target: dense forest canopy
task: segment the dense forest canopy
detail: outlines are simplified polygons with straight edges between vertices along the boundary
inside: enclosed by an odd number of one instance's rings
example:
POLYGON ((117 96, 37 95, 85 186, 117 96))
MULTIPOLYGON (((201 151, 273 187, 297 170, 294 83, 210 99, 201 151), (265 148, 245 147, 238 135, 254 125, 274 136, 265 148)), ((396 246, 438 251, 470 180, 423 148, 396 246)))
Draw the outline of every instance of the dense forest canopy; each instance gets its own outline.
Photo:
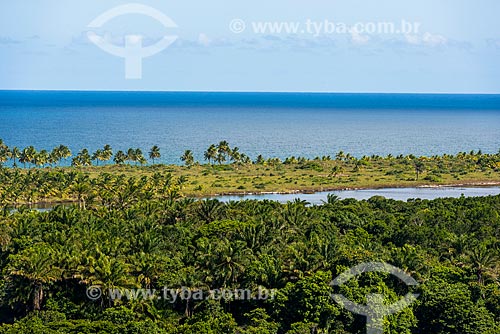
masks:
POLYGON ((238 333, 242 334, 293 333, 365 333, 366 319, 343 308, 330 297, 331 293, 340 293, 356 303, 365 304, 367 295, 373 293, 384 294, 386 304, 392 304, 410 291, 420 294, 418 300, 407 308, 384 319, 385 333, 498 333, 500 322, 499 250, 500 246, 500 196, 475 198, 397 201, 374 197, 367 201, 343 200, 331 195, 323 205, 312 206, 302 200, 287 203, 248 201, 222 203, 216 200, 197 200, 182 198, 176 190, 179 183, 167 177, 157 177, 157 184, 141 185, 142 180, 123 182, 125 188, 113 189, 119 183, 109 182, 108 194, 97 201, 86 201, 84 205, 58 206, 47 212, 41 212, 22 207, 17 210, 4 210, 0 218, 0 264, 2 277, 0 283, 0 333, 238 333), (110 292, 137 289, 187 288, 205 293, 213 289, 276 289, 273 298, 213 299, 179 298, 174 302, 160 298, 111 298, 110 292), (338 287, 330 286, 332 279, 349 268, 370 261, 387 262, 403 270, 420 284, 413 288, 385 273, 366 273, 338 287), (88 295, 91 286, 101 287, 102 296, 88 295))

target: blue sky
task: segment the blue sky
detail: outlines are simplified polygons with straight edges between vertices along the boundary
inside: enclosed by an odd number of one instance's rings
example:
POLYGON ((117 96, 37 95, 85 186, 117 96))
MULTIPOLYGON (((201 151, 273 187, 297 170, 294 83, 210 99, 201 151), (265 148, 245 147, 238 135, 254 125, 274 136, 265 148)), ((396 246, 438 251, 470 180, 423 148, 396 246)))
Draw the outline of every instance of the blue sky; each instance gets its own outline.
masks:
POLYGON ((90 22, 107 10, 131 1, 103 0, 20 0, 0 2, 0 89, 153 90, 196 91, 274 91, 373 92, 460 93, 500 93, 500 1, 496 0, 378 0, 307 0, 268 0, 238 1, 232 0, 132 1, 153 7, 170 17, 179 27, 167 29, 152 18, 140 15, 125 15, 111 20, 96 31, 117 46, 123 45, 123 35, 142 34, 145 45, 154 44, 165 35, 179 36, 172 45, 160 53, 143 60, 142 80, 125 80, 124 59, 110 55, 91 43, 87 37, 90 22), (392 22, 398 25, 403 20, 420 23, 418 33, 405 34, 323 33, 317 35, 305 33, 257 33, 252 29, 255 22, 299 22, 303 28, 306 21, 344 23, 350 27, 358 22, 392 22), (246 22, 246 30, 240 33, 230 31, 230 24, 235 18, 246 22))

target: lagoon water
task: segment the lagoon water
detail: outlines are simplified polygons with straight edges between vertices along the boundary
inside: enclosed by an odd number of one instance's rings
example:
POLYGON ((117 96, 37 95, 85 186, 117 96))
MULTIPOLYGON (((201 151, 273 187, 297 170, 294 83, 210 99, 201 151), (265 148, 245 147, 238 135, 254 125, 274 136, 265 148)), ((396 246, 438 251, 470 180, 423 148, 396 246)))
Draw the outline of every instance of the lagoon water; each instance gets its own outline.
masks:
POLYGON ((232 196, 222 196, 212 197, 224 202, 246 200, 269 200, 284 203, 297 199, 306 201, 313 205, 320 205, 327 201, 327 196, 331 194, 335 195, 342 199, 351 198, 359 200, 366 200, 376 196, 381 196, 390 199, 406 201, 410 199, 426 199, 430 200, 438 198, 458 198, 462 196, 467 197, 494 196, 500 194, 500 187, 434 187, 430 188, 394 188, 374 189, 344 190, 324 192, 319 192, 311 194, 268 194, 232 196))
POLYGON ((210 144, 225 140, 253 158, 260 154, 269 157, 305 156, 311 158, 324 155, 332 155, 341 150, 357 156, 370 155, 404 154, 429 155, 475 150, 496 154, 500 147, 500 95, 427 95, 391 94, 310 94, 288 93, 233 93, 83 92, 0 91, 0 137, 10 146, 24 147, 32 144, 38 149, 50 149, 57 145, 66 144, 74 153, 83 148, 95 150, 109 143, 115 151, 139 146, 145 153, 153 145, 159 145, 162 150, 162 163, 180 163, 179 156, 187 149, 193 150, 197 159, 202 160, 204 151, 210 144))

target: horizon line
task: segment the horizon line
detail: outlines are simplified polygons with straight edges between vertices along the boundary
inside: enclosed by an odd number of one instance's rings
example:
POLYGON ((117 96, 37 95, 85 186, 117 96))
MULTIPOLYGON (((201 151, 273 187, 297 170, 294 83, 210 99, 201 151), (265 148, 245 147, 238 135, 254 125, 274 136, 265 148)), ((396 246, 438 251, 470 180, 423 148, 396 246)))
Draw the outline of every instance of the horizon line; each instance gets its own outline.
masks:
POLYGON ((465 93, 461 92, 364 92, 342 91, 244 91, 236 90, 232 91, 228 90, 216 90, 212 91, 206 90, 129 90, 99 89, 95 90, 91 89, 6 89, 0 88, 0 92, 11 92, 15 91, 20 92, 96 92, 121 93, 119 92, 130 93, 216 93, 214 94, 220 93, 229 94, 233 93, 238 94, 321 94, 330 95, 339 94, 378 95, 488 95, 495 96, 500 95, 500 92, 496 93, 474 92, 469 92, 465 93))

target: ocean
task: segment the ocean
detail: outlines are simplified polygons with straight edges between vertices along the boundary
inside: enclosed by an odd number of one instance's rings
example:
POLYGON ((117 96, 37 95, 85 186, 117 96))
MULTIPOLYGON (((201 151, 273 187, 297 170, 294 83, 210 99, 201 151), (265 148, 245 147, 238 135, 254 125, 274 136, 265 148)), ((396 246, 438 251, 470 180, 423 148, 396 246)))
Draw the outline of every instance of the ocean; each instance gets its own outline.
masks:
POLYGON ((180 157, 186 149, 193 150, 196 159, 203 161, 203 152, 210 144, 225 140, 254 159, 259 154, 268 157, 304 156, 310 158, 326 155, 334 156, 340 150, 358 157, 365 155, 410 154, 420 155, 453 154, 463 151, 480 150, 486 153, 497 153, 500 148, 500 95, 368 94, 274 93, 144 92, 33 91, 0 91, 0 137, 7 145, 22 148, 33 144, 38 149, 50 149, 61 144, 67 145, 75 153, 84 147, 94 151, 109 143, 115 151, 139 147, 146 153, 152 145, 159 145, 162 153, 161 163, 181 164, 180 157))

